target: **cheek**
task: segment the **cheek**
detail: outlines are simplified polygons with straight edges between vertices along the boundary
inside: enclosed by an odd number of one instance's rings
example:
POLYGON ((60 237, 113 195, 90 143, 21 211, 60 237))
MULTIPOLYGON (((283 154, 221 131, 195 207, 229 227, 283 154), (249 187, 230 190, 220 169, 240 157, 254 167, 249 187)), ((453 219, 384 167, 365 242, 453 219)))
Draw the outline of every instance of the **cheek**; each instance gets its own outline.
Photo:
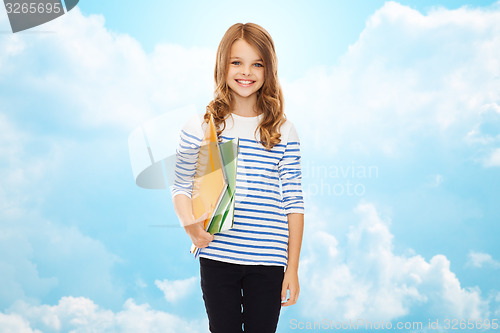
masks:
POLYGON ((230 84, 234 83, 234 79, 235 75, 233 72, 229 71, 228 72, 226 78, 226 84, 230 84))
POLYGON ((263 71, 261 74, 260 72, 259 78, 261 82, 264 82, 265 80, 265 74, 263 71))
POLYGON ((234 69, 230 67, 227 69, 227 73, 226 78, 228 78, 232 76, 234 76, 234 69))

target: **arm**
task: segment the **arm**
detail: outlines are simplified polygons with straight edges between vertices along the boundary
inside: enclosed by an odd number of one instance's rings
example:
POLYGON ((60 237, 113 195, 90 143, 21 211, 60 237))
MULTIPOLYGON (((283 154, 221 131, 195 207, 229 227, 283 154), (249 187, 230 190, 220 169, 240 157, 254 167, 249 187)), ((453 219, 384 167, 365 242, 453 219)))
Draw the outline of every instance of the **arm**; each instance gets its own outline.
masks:
MULTIPOLYGON (((191 197, 192 193, 193 181, 196 173, 197 161, 200 148, 203 136, 199 126, 200 120, 199 116, 193 116, 184 126, 180 134, 180 141, 176 152, 175 177, 172 189, 172 198, 175 211, 180 222, 196 247, 201 248, 206 247, 213 238, 211 234, 204 230, 203 225, 203 220, 198 222, 194 220, 191 197)), ((199 218, 203 219, 206 215, 199 218)))
POLYGON ((282 291, 282 301, 286 301, 287 290, 290 290, 290 298, 281 306, 287 306, 295 304, 298 298, 300 290, 298 278, 298 268, 303 234, 304 222, 304 214, 296 213, 287 214, 289 229, 288 254, 288 262, 283 282, 282 291))
POLYGON ((301 180, 302 176, 301 169, 300 141, 295 127, 292 124, 284 154, 278 165, 282 187, 284 210, 287 215, 289 233, 288 244, 288 260, 282 287, 282 301, 286 301, 281 306, 287 306, 295 304, 298 298, 299 294, 298 267, 303 234, 304 222, 304 205, 301 180), (286 300, 288 289, 290 292, 290 298, 286 300))

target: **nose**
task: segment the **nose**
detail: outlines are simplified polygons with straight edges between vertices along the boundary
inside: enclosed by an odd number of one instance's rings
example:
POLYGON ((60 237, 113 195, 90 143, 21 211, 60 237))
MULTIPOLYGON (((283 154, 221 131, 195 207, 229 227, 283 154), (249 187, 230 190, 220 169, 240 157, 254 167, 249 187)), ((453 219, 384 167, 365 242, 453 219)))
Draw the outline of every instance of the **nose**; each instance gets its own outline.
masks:
POLYGON ((242 71, 241 74, 247 76, 251 75, 251 68, 249 67, 245 67, 241 69, 243 70, 242 71))

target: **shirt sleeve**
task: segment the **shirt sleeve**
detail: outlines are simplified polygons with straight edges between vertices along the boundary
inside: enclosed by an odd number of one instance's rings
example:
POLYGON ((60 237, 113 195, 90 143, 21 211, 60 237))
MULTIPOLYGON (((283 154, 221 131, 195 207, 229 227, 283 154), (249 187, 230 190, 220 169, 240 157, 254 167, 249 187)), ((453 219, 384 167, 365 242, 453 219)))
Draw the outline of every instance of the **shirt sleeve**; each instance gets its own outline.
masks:
POLYGON ((203 138, 203 133, 201 129, 201 119, 199 115, 194 116, 185 124, 180 133, 179 143, 176 152, 176 160, 174 172, 174 181, 171 192, 173 198, 179 194, 184 194, 191 199, 194 177, 196 173, 198 155, 203 138))
POLYGON ((295 213, 300 213, 304 214, 304 205, 301 180, 302 178, 301 165, 300 142, 298 134, 293 124, 292 123, 288 139, 283 156, 279 162, 278 167, 282 188, 283 206, 286 214, 295 213))

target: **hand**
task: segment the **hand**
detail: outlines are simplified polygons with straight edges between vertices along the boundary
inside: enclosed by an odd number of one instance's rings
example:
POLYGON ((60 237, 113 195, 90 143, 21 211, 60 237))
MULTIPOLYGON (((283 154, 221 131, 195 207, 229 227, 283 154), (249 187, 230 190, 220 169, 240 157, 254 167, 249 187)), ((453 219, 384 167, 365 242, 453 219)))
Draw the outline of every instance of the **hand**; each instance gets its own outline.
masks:
POLYGON ((282 306, 288 306, 292 305, 296 303, 298 298, 300 289, 299 285, 298 274, 296 270, 286 268, 288 269, 285 272, 282 287, 281 298, 282 296, 282 306), (287 295, 287 290, 291 291, 290 292, 290 297, 288 300, 286 299, 287 295))
POLYGON ((206 212, 203 216, 194 223, 186 226, 184 228, 191 239, 194 245, 198 248, 204 248, 208 246, 210 242, 214 239, 214 236, 208 232, 204 228, 204 222, 206 218, 207 214, 206 212))

